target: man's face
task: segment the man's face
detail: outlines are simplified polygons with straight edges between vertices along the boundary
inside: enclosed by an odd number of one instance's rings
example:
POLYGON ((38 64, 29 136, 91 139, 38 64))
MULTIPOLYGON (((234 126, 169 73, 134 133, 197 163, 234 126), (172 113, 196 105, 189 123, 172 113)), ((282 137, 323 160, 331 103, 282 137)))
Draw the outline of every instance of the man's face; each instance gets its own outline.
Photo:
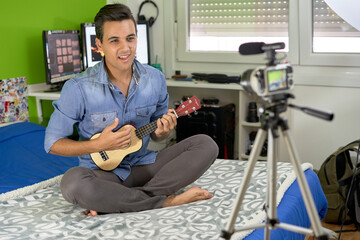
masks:
POLYGON ((134 24, 132 20, 128 19, 129 20, 117 21, 108 21, 104 23, 103 30, 103 42, 96 38, 96 43, 99 50, 103 51, 107 67, 111 72, 116 71, 123 71, 130 70, 135 57, 137 44, 137 39, 136 32, 134 24))

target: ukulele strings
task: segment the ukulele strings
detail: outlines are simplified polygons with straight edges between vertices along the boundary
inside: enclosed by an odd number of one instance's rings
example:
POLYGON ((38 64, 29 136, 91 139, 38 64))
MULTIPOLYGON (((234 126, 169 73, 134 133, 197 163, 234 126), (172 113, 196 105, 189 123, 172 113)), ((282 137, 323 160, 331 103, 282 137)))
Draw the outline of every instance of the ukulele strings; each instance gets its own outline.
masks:
MULTIPOLYGON (((144 138, 146 136, 151 133, 157 129, 157 121, 154 121, 137 129, 134 130, 135 134, 132 134, 130 139, 131 141, 144 138)), ((178 113, 175 111, 173 111, 177 119, 179 117, 178 113)))
POLYGON ((155 130, 156 130, 157 126, 156 121, 154 121, 149 124, 139 128, 135 130, 135 135, 139 138, 141 139, 155 130))

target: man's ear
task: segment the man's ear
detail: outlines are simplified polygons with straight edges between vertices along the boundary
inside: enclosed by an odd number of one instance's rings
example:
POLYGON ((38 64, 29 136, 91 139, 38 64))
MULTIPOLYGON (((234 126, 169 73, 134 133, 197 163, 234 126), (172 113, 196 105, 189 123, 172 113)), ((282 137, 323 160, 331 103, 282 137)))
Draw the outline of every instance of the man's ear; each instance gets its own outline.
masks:
POLYGON ((102 44, 100 40, 101 39, 95 38, 95 42, 98 50, 103 51, 102 48, 102 44))

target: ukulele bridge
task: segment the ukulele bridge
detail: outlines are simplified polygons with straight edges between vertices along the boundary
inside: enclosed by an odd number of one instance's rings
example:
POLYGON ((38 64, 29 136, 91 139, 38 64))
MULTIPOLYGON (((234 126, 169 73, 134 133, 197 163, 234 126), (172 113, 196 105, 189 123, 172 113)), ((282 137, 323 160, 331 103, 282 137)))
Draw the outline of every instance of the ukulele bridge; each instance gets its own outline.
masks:
POLYGON ((109 159, 109 158, 105 151, 103 151, 99 152, 99 153, 103 161, 105 161, 109 159))

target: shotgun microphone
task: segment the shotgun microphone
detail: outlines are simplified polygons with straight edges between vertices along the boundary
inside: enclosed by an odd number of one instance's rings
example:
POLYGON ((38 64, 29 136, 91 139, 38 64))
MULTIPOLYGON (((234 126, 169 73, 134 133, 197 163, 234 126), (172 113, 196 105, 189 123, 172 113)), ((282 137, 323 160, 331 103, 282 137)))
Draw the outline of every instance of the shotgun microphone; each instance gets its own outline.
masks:
POLYGON ((266 44, 263 42, 252 42, 248 43, 245 43, 240 45, 239 49, 239 53, 242 55, 250 55, 263 53, 266 51, 272 50, 283 49, 285 46, 286 45, 282 42, 274 43, 270 44, 266 44))
POLYGON ((263 52, 262 47, 266 44, 263 42, 251 42, 249 43, 245 43, 240 45, 239 49, 239 53, 242 55, 248 55, 264 53, 264 50, 263 52))

